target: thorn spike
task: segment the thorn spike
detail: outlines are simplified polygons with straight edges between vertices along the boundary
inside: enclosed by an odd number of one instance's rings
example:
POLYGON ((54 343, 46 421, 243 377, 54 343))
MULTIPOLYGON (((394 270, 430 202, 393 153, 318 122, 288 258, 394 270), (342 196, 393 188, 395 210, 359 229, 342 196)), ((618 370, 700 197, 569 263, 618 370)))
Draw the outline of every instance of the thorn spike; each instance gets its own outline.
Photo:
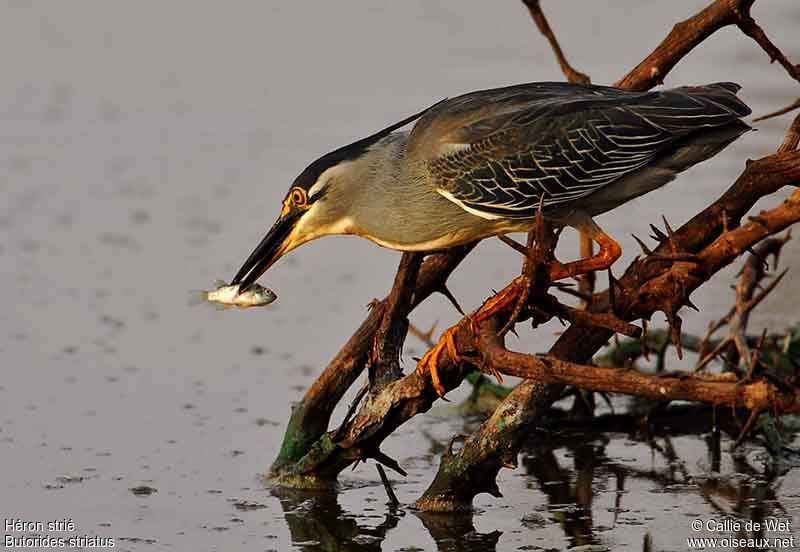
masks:
POLYGON ((652 254, 652 250, 637 236, 635 234, 631 234, 631 235, 638 244, 642 250, 643 254, 648 255, 652 254))
POLYGON ((446 297, 449 301, 456 309, 462 316, 466 316, 465 312, 455 297, 449 289, 446 284, 443 283, 436 291, 437 291, 446 297))
POLYGON ((657 241, 661 242, 667 239, 667 236, 658 228, 654 225, 650 224, 651 231, 655 234, 651 237, 656 241, 657 241))
POLYGON ((662 220, 664 224, 668 236, 671 237, 675 234, 672 228, 664 215, 662 215, 662 220))

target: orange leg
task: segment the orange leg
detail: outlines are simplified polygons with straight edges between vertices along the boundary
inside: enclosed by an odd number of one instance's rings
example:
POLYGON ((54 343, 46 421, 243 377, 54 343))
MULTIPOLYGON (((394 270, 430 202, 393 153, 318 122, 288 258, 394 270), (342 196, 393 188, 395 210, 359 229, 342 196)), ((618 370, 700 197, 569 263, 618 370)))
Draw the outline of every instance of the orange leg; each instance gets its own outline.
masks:
MULTIPOLYGON (((571 225, 600 245, 600 250, 597 255, 564 264, 556 260, 547 265, 549 281, 554 281, 609 268, 620 256, 622 251, 620 245, 601 230, 588 215, 576 213, 571 225)), ((519 315, 528 304, 533 278, 534 267, 530 264, 530 258, 528 258, 523 267, 523 273, 521 282, 517 289, 516 304, 505 326, 497 334, 502 335, 513 327, 519 315)), ((530 242, 527 248, 534 247, 530 242)))
MULTIPOLYGON (((548 267, 550 280, 554 281, 608 268, 621 256, 622 250, 618 243, 598 228, 589 217, 577 219, 574 226, 588 235, 599 245, 599 252, 594 256, 565 264, 555 261, 548 267)), ((436 346, 426 353, 417 365, 417 372, 423 376, 429 371, 432 384, 438 395, 444 399, 445 391, 438 373, 438 363, 441 353, 446 350, 451 359, 458 362, 460 358, 456 349, 454 336, 464 322, 464 319, 444 332, 436 346)), ((525 276, 520 276, 498 293, 489 299, 484 304, 474 315, 465 318, 473 327, 497 313, 515 304, 525 293, 525 287, 532 284, 525 276)))
POLYGON ((600 249, 598 253, 594 256, 576 261, 563 264, 557 261, 551 264, 549 268, 549 274, 551 282, 566 278, 573 277, 583 274, 607 269, 621 256, 622 252, 620 245, 607 234, 601 232, 590 236, 599 245, 600 249))
POLYGON ((443 350, 447 350, 450 358, 457 362, 460 358, 456 349, 454 337, 459 328, 458 324, 444 331, 438 343, 421 358, 417 365, 417 373, 424 377, 425 372, 430 372, 431 383, 438 396, 444 398, 446 391, 441 382, 438 372, 438 360, 443 350))
POLYGON ((450 328, 443 333, 438 343, 421 358, 417 365, 417 372, 423 377, 426 372, 430 373, 431 383, 439 397, 444 398, 445 390, 438 373, 438 363, 441 353, 446 350, 451 359, 457 362, 461 360, 455 344, 455 335, 466 321, 476 328, 479 323, 489 318, 498 312, 507 308, 514 303, 521 290, 519 279, 515 279, 511 284, 486 301, 482 307, 473 315, 469 315, 463 320, 450 328))

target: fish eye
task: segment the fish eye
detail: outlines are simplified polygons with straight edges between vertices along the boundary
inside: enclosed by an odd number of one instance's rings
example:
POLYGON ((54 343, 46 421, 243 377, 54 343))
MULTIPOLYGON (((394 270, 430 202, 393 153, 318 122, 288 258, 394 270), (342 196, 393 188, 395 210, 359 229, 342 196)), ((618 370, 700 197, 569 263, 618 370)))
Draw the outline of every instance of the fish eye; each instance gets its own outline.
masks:
POLYGON ((295 206, 300 207, 305 207, 308 201, 307 194, 305 190, 298 187, 294 187, 290 192, 290 200, 295 206))

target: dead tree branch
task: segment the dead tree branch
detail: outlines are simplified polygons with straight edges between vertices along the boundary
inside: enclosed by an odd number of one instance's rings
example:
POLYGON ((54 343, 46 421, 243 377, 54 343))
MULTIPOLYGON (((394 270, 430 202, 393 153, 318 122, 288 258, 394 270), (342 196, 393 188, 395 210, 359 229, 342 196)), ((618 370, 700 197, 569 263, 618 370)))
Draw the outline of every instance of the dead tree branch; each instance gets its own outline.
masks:
MULTIPOLYGON (((751 163, 726 193, 676 232, 668 231, 652 255, 662 255, 683 252, 699 256, 699 263, 677 262, 665 268, 662 263, 634 262, 619 281, 615 314, 625 320, 648 319, 658 310, 666 313, 676 339, 680 339, 680 319, 676 313, 685 304, 690 304, 689 297, 692 291, 758 241, 785 228, 800 219, 800 199, 797 192, 781 206, 758 217, 757 221, 738 227, 742 218, 760 198, 773 193, 785 186, 800 183, 800 151, 782 151, 751 163)), ((480 493, 500 494, 494 479, 501 466, 512 466, 523 435, 561 393, 564 384, 545 385, 541 380, 525 379, 501 404, 490 418, 468 439, 457 454, 444 456, 435 480, 416 504, 423 509, 451 511, 469 509, 474 496, 480 493)), ((694 17, 677 25, 655 51, 617 84, 621 88, 645 90, 660 82, 671 68, 699 43, 722 27, 741 22, 742 13, 748 13, 752 0, 739 2, 718 0, 694 17)), ((613 334, 610 330, 572 324, 552 347, 549 356, 563 361, 585 363, 613 334)), ((614 287, 593 297, 591 312, 604 312, 608 310, 614 287)), ((494 359, 498 351, 491 351, 488 356, 494 359)))
MULTIPOLYGON (((588 85, 591 81, 587 75, 574 69, 568 62, 564 53, 542 10, 539 0, 522 0, 540 32, 549 42, 558 63, 568 82, 588 85)), ((579 291, 589 298, 594 291, 595 276, 593 272, 580 276, 579 283, 579 291)), ((580 253, 583 258, 590 258, 594 253, 594 244, 589 236, 581 232, 580 237, 580 253)), ((586 300, 581 303, 586 307, 586 300)))
POLYGON ((481 340, 484 352, 490 355, 497 368, 508 374, 555 384, 573 385, 590 391, 603 391, 640 396, 658 400, 683 400, 745 408, 756 411, 774 408, 781 413, 800 413, 800 388, 790 392, 764 380, 742 384, 734 374, 684 374, 663 376, 644 374, 634 370, 622 370, 618 368, 604 368, 567 362, 548 356, 538 357, 510 351, 492 339, 481 340))
MULTIPOLYGON (((382 320, 387 299, 372 303, 370 311, 365 320, 307 391, 301 401, 293 407, 281 448, 271 468, 271 477, 278 477, 285 471, 293 471, 292 467, 307 454, 318 440, 326 434, 334 408, 363 371, 377 331, 382 320)), ((449 276, 476 244, 472 244, 429 256, 420 269, 416 282, 411 303, 412 310, 432 294, 443 289, 449 276)))
POLYGON ((792 111, 796 109, 800 108, 800 97, 795 102, 785 107, 775 111, 766 114, 753 119, 754 122, 758 122, 766 120, 783 115, 792 111))
POLYGON ((768 294, 772 292, 785 274, 785 272, 780 275, 760 293, 756 293, 762 281, 768 275, 766 262, 770 255, 774 257, 776 266, 782 247, 790 238, 790 234, 783 238, 772 238, 759 244, 748 257, 741 271, 736 287, 736 298, 735 305, 726 316, 712 324, 701 346, 701 353, 695 371, 701 370, 720 354, 727 353, 726 364, 730 367, 737 367, 741 358, 748 362, 751 356, 747 338, 747 329, 751 313, 768 294), (728 335, 711 349, 708 344, 714 333, 724 325, 728 325, 729 329, 728 335))
MULTIPOLYGON (((463 317, 452 330, 457 360, 443 353, 438 360, 442 386, 447 390, 457 387, 471 371, 501 372, 527 378, 506 397, 491 416, 457 453, 446 452, 435 480, 417 504, 423 510, 469 510, 474 495, 484 492, 500 496, 495 479, 500 467, 515 467, 517 452, 530 429, 569 383, 587 389, 630 393, 657 398, 684 398, 747 407, 755 412, 768 407, 791 412, 799 411, 796 393, 762 379, 747 382, 715 381, 705 376, 661 377, 587 365, 591 358, 615 332, 639 335, 631 321, 650 318, 657 310, 665 313, 672 327, 671 336, 681 343, 679 308, 690 303, 689 296, 698 287, 760 241, 778 233, 800 220, 800 192, 793 193, 784 203, 743 223, 742 219, 758 200, 788 185, 800 184, 800 153, 797 149, 798 124, 791 130, 779 152, 748 163, 735 183, 716 201, 676 231, 659 232, 660 244, 646 258, 634 261, 611 289, 591 295, 590 308, 584 312, 564 306, 547 293, 551 283, 537 278, 528 293, 535 300, 524 306, 509 304, 478 322, 473 315, 463 317), (520 311, 521 318, 532 318, 536 324, 558 315, 572 322, 544 358, 508 351, 497 331, 520 311)), ((401 377, 394 363, 407 330, 407 314, 436 290, 451 298, 446 286, 447 278, 473 246, 429 256, 421 265, 415 255, 405 255, 389 298, 375 302, 368 318, 312 386, 292 415, 282 448, 272 468, 271 480, 289 486, 331 486, 343 468, 370 457, 403 474, 401 467, 379 450, 383 440, 414 415, 427 411, 438 397, 430 378, 414 372, 401 377), (380 382, 352 418, 338 432, 326 432, 334 407, 369 362, 375 367, 374 378, 380 382)), ((656 84, 694 47, 722 27, 736 24, 777 59, 785 59, 748 15, 753 0, 717 0, 696 16, 677 25, 657 49, 617 84, 624 89, 645 90, 656 84)), ((549 39, 561 66, 571 69, 536 1, 524 1, 543 34, 549 39)), ((530 276, 527 270, 486 303, 520 290, 530 276)))
POLYGON ((417 253, 403 253, 392 289, 384 304, 381 322, 375 334, 372 350, 368 363, 370 391, 376 394, 387 382, 397 380, 402 374, 400 367, 400 356, 408 328, 408 316, 410 312, 414 288, 422 261, 424 255, 417 253))
MULTIPOLYGON (((516 454, 529 428, 559 396, 565 384, 579 384, 578 379, 546 379, 543 370, 535 369, 537 357, 505 350, 490 327, 483 325, 480 340, 481 357, 489 360, 495 369, 507 374, 529 377, 513 390, 488 420, 468 439, 458 453, 444 456, 435 480, 416 504, 422 509, 444 511, 471 509, 472 497, 484 491, 497 497, 496 475, 500 467, 514 467, 516 454)), ((722 221, 706 226, 705 211, 674 233, 676 241, 694 246, 687 249, 697 255, 699 263, 678 262, 667 268, 657 268, 656 263, 634 262, 618 283, 623 292, 618 296, 616 315, 623 319, 649 318, 656 311, 670 312, 673 319, 692 291, 764 237, 780 232, 800 219, 800 190, 778 207, 761 213, 758 219, 722 234, 722 221), (718 229, 716 238, 707 234, 709 227, 718 229)), ((791 152, 791 163, 784 152, 751 163, 733 186, 715 204, 720 212, 736 213, 741 208, 740 218, 759 198, 787 185, 800 183, 800 152, 791 152)), ((611 330, 573 324, 559 339, 547 356, 563 362, 584 363, 612 336, 611 330)), ((637 380, 643 394, 657 398, 678 398, 681 384, 678 378, 673 389, 637 380), (655 393, 646 392, 648 385, 655 393)), ((626 388, 618 379, 615 387, 606 379, 604 385, 581 381, 583 388, 608 391, 626 388)), ((608 307, 608 290, 596 296, 592 310, 608 307)), ((794 410, 796 398, 785 398, 771 404, 794 410)), ((741 404, 729 390, 736 388, 734 383, 723 397, 741 404)), ((773 401, 772 387, 764 399, 773 401)), ((766 402, 752 402, 754 407, 763 407, 766 402)))
POLYGON ((692 17, 676 24, 666 38, 656 47, 654 51, 621 80, 616 83, 618 87, 631 90, 647 90, 662 83, 667 74, 675 65, 697 46, 717 31, 727 26, 736 25, 748 36, 754 39, 770 57, 771 61, 778 61, 783 65, 790 77, 800 82, 800 69, 791 63, 781 51, 769 39, 749 13, 755 0, 717 0, 692 17))
POLYGON ((590 83, 590 78, 586 75, 576 70, 570 65, 541 8, 539 0, 523 0, 533 20, 541 33, 548 41, 553 51, 557 61, 563 73, 569 82, 574 83, 586 84, 590 83))

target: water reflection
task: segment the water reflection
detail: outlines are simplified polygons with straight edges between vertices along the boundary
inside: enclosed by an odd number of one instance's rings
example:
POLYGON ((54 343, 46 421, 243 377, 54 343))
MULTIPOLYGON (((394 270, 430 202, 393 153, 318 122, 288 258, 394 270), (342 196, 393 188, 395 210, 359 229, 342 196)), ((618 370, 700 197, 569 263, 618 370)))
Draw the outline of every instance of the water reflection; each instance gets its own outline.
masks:
POLYGON ((417 511, 417 515, 436 543, 437 549, 442 552, 472 552, 495 551, 502 532, 497 530, 489 533, 481 533, 477 531, 473 523, 473 515, 469 514, 448 515, 444 514, 428 514, 417 511))
MULTIPOLYGON (((620 462, 607 456, 606 451, 609 439, 568 445, 556 444, 541 444, 529 446, 522 464, 531 479, 528 486, 535 486, 547 495, 551 521, 558 523, 568 540, 570 547, 602 543, 595 534, 608 528, 596 526, 592 512, 600 509, 593 502, 595 489, 614 489, 613 525, 617 524, 619 513, 634 510, 636 505, 631 503, 642 499, 635 494, 626 495, 631 481, 642 480, 656 484, 661 493, 695 493, 702 498, 716 518, 727 519, 752 520, 764 527, 763 521, 768 518, 785 518, 791 515, 777 499, 776 490, 779 486, 779 476, 784 474, 786 470, 776 470, 772 462, 766 461, 762 470, 753 466, 744 452, 729 455, 733 470, 729 474, 720 475, 720 445, 719 432, 714 432, 705 442, 712 470, 706 474, 692 474, 685 459, 681 458, 670 436, 643 438, 649 446, 654 460, 660 460, 664 467, 643 467, 620 462), (613 478, 613 487, 608 482, 613 478)), ((740 538, 756 538, 766 536, 763 531, 748 532, 743 529, 735 535, 740 538)))
MULTIPOLYGON (((366 524, 344 509, 339 502, 339 493, 333 491, 308 492, 285 489, 273 489, 272 494, 278 497, 290 532, 292 543, 300 550, 308 552, 330 551, 379 552, 388 533, 396 527, 406 512, 388 505, 383 521, 376 526, 366 524)), ((475 528, 472 515, 440 515, 414 512, 436 544, 438 550, 451 552, 494 551, 502 532, 480 533, 475 528)), ((414 546, 403 550, 417 550, 414 546)))
POLYGON ((308 492, 276 488, 271 492, 279 499, 290 533, 293 544, 300 550, 309 552, 328 551, 380 552, 382 543, 388 532, 396 527, 404 512, 392 508, 388 509, 383 522, 375 526, 360 524, 358 519, 345 512, 339 502, 339 493, 332 491, 308 492))
MULTIPOLYGON (((633 532, 643 537, 652 518, 645 508, 671 502, 678 518, 677 527, 683 527, 683 517, 700 515, 685 508, 682 503, 706 504, 707 517, 760 521, 791 516, 780 502, 776 493, 782 473, 765 462, 763 467, 756 467, 748 453, 719 453, 728 450, 732 441, 719 438, 719 433, 689 437, 692 446, 666 435, 613 436, 574 432, 567 438, 564 434, 539 437, 523 449, 521 463, 527 489, 544 495, 546 503, 520 519, 519 530, 507 533, 499 549, 512 545, 515 549, 533 540, 546 541, 546 545, 566 548, 589 545, 608 546, 606 532, 623 525, 633 526, 633 532), (651 500, 644 508, 641 493, 642 483, 650 492, 670 498, 651 500), (635 458, 614 454, 622 444, 636 451, 635 458), (691 458, 681 458, 681 451, 690 450, 691 458)), ((382 521, 375 526, 375 515, 362 517, 342 507, 337 492, 313 493, 284 490, 272 491, 279 498, 294 546, 303 551, 378 551, 385 547, 387 537, 397 529, 408 508, 386 506, 382 521)), ((495 551, 504 535, 503 531, 478 532, 473 521, 484 513, 469 515, 429 514, 413 511, 440 551, 495 551)), ((748 534, 743 531, 735 536, 751 538, 764 537, 763 531, 748 534)), ((653 546, 659 548, 662 535, 656 532, 653 546)), ((629 544, 629 550, 641 550, 641 544, 629 544)), ((405 551, 424 549, 409 545, 405 551)), ((403 539, 395 532, 392 542, 403 539)), ((487 511, 487 521, 495 518, 487 511)))
POLYGON ((528 485, 535 485, 546 494, 550 505, 551 519, 562 527, 570 543, 570 547, 574 546, 597 543, 593 533, 592 510, 593 491, 592 487, 595 468, 603 456, 602 448, 591 443, 567 448, 572 454, 572 468, 562 467, 557 459, 553 447, 544 446, 535 447, 523 461, 523 466, 532 478, 528 485))

